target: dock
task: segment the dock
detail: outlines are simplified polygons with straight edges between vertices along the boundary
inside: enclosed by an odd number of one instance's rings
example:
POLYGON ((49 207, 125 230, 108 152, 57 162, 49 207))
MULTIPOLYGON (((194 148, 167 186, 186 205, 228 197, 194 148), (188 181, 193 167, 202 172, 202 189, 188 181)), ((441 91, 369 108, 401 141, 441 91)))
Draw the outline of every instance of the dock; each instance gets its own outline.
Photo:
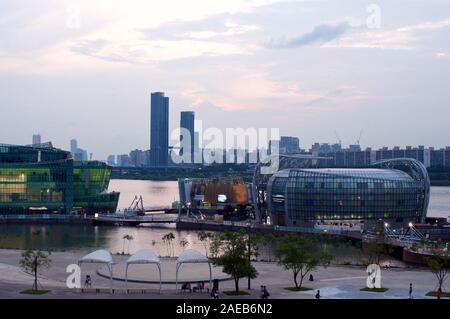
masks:
POLYGON ((178 214, 162 213, 155 213, 141 216, 135 215, 136 216, 131 216, 115 214, 98 214, 94 217, 93 221, 94 225, 103 225, 126 226, 137 226, 143 224, 167 224, 176 223, 178 218, 178 214))

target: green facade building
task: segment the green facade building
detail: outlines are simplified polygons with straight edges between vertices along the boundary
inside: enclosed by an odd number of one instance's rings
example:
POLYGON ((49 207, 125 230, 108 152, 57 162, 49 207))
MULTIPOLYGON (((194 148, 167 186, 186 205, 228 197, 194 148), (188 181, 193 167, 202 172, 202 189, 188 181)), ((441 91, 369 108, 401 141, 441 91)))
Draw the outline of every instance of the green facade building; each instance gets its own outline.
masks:
POLYGON ((102 162, 94 161, 81 162, 72 160, 69 152, 55 148, 49 143, 36 146, 23 146, 0 144, 0 214, 57 214, 84 213, 88 214, 114 212, 117 208, 119 193, 115 192, 107 192, 110 178, 111 168, 102 162))

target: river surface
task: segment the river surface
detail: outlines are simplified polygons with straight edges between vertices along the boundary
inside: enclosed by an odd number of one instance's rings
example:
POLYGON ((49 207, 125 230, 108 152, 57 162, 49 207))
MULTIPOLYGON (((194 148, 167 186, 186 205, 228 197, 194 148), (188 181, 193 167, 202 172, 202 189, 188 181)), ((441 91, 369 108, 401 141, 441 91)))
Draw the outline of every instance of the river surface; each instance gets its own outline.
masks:
MULTIPOLYGON (((198 239, 196 231, 177 231, 173 225, 166 225, 158 228, 142 227, 119 227, 76 225, 0 225, 0 248, 12 248, 21 249, 34 248, 69 251, 87 251, 99 248, 104 248, 114 253, 125 251, 132 253, 141 248, 151 248, 158 254, 164 256, 169 255, 169 247, 161 238, 170 231, 175 235, 175 239, 172 243, 173 255, 178 255, 183 248, 179 241, 185 240, 189 243, 187 247, 204 252, 205 248, 198 239), (127 241, 122 238, 126 235, 131 235, 134 239, 127 241)), ((126 180, 112 180, 108 189, 121 192, 119 204, 120 209, 128 208, 135 195, 142 195, 144 200, 144 206, 148 207, 163 206, 170 206, 173 201, 178 199, 178 186, 176 181, 148 181, 126 180)), ((448 217, 450 213, 450 187, 432 187, 428 216, 439 217, 448 217)))

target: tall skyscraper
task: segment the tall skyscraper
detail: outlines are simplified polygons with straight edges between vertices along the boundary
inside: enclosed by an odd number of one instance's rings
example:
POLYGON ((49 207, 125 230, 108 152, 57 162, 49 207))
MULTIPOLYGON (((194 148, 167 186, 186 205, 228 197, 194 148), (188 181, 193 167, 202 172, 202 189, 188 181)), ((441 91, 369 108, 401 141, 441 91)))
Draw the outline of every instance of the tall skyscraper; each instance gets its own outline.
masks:
POLYGON ((32 145, 36 145, 41 144, 41 135, 39 134, 34 134, 32 137, 32 145))
POLYGON ((71 139, 70 142, 70 152, 73 154, 77 153, 78 149, 78 147, 77 140, 75 139, 71 139))
POLYGON ((168 158, 169 140, 168 136, 169 124, 169 98, 164 96, 164 92, 155 92, 151 93, 150 102, 151 102, 150 109, 150 166, 168 166, 168 158))
POLYGON ((181 147, 180 151, 180 155, 186 156, 185 151, 183 147, 183 145, 190 145, 190 151, 189 149, 190 157, 189 155, 190 160, 190 164, 194 162, 194 148, 195 134, 194 130, 195 114, 193 111, 182 111, 180 117, 180 129, 183 129, 189 132, 189 136, 184 137, 181 133, 180 138, 180 143, 181 147), (186 138, 191 139, 187 142, 183 139, 186 138))
POLYGON ((78 147, 78 144, 76 139, 71 139, 70 142, 70 152, 71 152, 74 159, 74 160, 79 161, 87 161, 88 159, 88 155, 86 150, 78 147))

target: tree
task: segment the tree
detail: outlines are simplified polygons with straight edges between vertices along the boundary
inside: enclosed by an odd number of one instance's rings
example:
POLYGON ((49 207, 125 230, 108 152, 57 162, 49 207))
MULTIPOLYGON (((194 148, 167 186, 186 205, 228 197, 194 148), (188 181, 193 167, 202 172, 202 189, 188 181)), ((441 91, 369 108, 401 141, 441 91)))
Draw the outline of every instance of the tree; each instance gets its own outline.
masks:
POLYGON ((22 252, 22 257, 20 261, 20 267, 27 273, 34 275, 34 281, 33 286, 31 290, 38 291, 38 278, 37 276, 41 268, 46 268, 50 267, 51 261, 49 257, 51 253, 50 252, 46 253, 39 250, 38 251, 29 250, 22 252))
POLYGON ((173 251, 174 251, 172 242, 175 238, 175 235, 171 232, 170 232, 166 234, 162 237, 162 239, 166 244, 168 248, 168 250, 169 256, 173 256, 173 251))
POLYGON ((129 252, 129 242, 134 239, 133 236, 127 234, 123 236, 123 248, 122 253, 124 256, 125 252, 125 242, 128 242, 128 254, 129 252))
MULTIPOLYGON (((214 236, 211 243, 211 252, 213 256, 212 260, 214 265, 221 266, 223 267, 223 272, 232 276, 235 284, 235 291, 239 293, 239 279, 245 277, 256 278, 258 274, 257 270, 254 267, 248 257, 248 246, 252 247, 251 243, 249 243, 247 234, 240 232, 226 232, 222 233, 219 233, 214 236)), ((250 252, 252 254, 256 251, 251 249, 250 252)))
POLYGON ((264 235, 262 239, 262 244, 265 248, 265 249, 268 254, 268 260, 269 262, 272 261, 272 257, 273 245, 276 241, 276 237, 271 233, 268 233, 264 235))
POLYGON ((438 281, 439 288, 442 290, 443 283, 444 283, 450 272, 450 260, 449 251, 444 245, 440 245, 436 248, 432 248, 430 256, 426 258, 426 262, 429 269, 436 277, 438 281))
POLYGON ((279 260, 279 264, 283 266, 287 270, 292 270, 294 278, 294 281, 296 288, 301 288, 304 277, 318 266, 321 265, 325 266, 329 264, 332 258, 330 254, 325 250, 320 248, 315 238, 302 236, 290 235, 286 235, 278 239, 275 251, 275 254, 279 260), (300 275, 300 282, 298 282, 298 275, 300 275))
POLYGON ((201 231, 200 230, 197 234, 197 237, 199 241, 203 244, 205 250, 205 254, 208 258, 208 247, 213 237, 213 234, 209 232, 201 231))
POLYGON ((180 240, 179 243, 180 247, 184 249, 189 245, 189 241, 185 238, 184 238, 180 240))
POLYGON ((369 260, 368 261, 369 264, 375 264, 380 265, 382 256, 385 254, 388 254, 392 252, 392 247, 385 245, 389 243, 385 237, 385 227, 383 223, 378 223, 374 226, 372 236, 366 238, 365 251, 367 255, 369 260))

